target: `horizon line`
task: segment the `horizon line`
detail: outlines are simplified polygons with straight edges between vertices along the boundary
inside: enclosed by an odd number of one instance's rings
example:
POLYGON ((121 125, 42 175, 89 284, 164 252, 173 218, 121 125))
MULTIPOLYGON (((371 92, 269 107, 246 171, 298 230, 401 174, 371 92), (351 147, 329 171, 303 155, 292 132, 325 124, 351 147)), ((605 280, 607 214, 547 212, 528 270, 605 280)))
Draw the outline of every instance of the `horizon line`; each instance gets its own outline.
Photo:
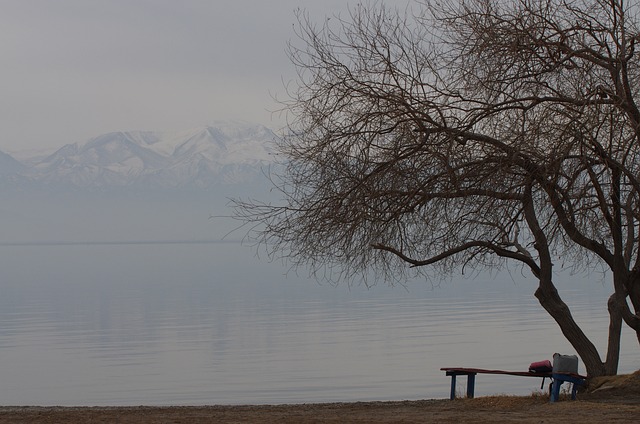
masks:
POLYGON ((28 241, 0 242, 0 247, 42 246, 80 246, 84 245, 88 246, 93 245, 97 246, 102 245, 146 245, 169 244, 221 244, 242 243, 242 239, 216 240, 195 240, 180 239, 176 240, 119 240, 107 241, 109 240, 97 241, 50 240, 38 241, 28 241))

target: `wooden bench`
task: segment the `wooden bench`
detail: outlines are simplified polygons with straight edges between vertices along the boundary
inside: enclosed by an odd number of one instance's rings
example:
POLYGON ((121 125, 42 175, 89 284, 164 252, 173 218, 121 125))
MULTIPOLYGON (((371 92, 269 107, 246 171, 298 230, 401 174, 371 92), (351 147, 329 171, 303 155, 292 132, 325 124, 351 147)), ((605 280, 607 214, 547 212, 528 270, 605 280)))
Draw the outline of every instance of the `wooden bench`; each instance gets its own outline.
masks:
POLYGON ((493 370, 472 368, 441 368, 441 370, 446 372, 446 375, 451 377, 451 385, 450 400, 455 399, 456 391, 456 377, 462 375, 467 376, 467 390, 466 394, 469 399, 474 397, 475 376, 478 374, 488 374, 507 375, 527 377, 548 378, 552 378, 552 384, 550 392, 550 401, 555 403, 559 398, 560 386, 565 382, 573 384, 572 391, 572 400, 576 399, 577 386, 584 385, 587 377, 576 374, 568 373, 538 372, 493 370))

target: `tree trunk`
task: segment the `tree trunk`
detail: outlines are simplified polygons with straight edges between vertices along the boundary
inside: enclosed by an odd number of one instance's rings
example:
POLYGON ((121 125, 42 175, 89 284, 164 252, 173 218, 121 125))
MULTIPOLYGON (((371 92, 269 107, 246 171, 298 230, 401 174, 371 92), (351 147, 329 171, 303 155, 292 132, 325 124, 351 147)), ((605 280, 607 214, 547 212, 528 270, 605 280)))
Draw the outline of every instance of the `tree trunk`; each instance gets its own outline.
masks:
MULTIPOLYGON (((632 306, 633 306, 636 319, 632 320, 638 324, 640 320, 638 318, 640 310, 640 286, 634 277, 635 273, 634 272, 633 276, 628 277, 626 286, 632 306)), ((640 344, 640 328, 638 325, 634 326, 630 325, 630 326, 636 333, 637 340, 640 344)))
POLYGON ((637 314, 640 309, 640 288, 635 284, 634 274, 630 274, 624 267, 618 266, 613 269, 613 274, 614 288, 615 292, 613 298, 609 301, 615 301, 617 308, 620 312, 622 318, 627 325, 636 332, 636 336, 640 344, 640 316, 637 314), (633 307, 633 311, 628 303, 627 299, 628 297, 633 307))
POLYGON ((544 309, 550 314, 557 323, 565 337, 575 349, 585 365, 588 377, 595 377, 607 374, 605 367, 596 348, 593 344, 587 337, 574 320, 567 305, 562 300, 552 283, 541 279, 539 288, 536 290, 535 295, 544 309))
POLYGON ((550 255, 548 239, 538 220, 534 206, 531 191, 531 186, 527 186, 523 202, 524 215, 535 239, 534 247, 539 252, 539 269, 537 275, 539 282, 539 286, 535 294, 541 305, 552 317, 559 326, 564 336, 576 350, 586 367, 588 377, 595 377, 605 375, 605 366, 596 348, 580 328, 573 318, 568 306, 563 302, 552 280, 553 263, 550 255))
POLYGON ((619 356, 621 340, 622 320, 622 311, 619 304, 616 301, 616 295, 615 293, 610 296, 608 303, 608 308, 610 319, 608 338, 607 358, 605 365, 605 371, 606 375, 616 375, 618 370, 619 362, 619 356))

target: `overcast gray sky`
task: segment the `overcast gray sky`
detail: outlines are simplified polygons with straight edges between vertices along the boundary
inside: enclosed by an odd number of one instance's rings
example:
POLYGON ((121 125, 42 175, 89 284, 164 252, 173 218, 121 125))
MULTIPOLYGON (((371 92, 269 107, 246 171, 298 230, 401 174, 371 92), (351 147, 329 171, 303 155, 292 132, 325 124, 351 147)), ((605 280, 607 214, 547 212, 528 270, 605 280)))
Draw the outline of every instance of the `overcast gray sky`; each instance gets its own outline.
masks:
POLYGON ((282 79, 290 79, 294 72, 285 54, 287 40, 294 38, 295 8, 307 9, 314 19, 346 11, 347 1, 329 0, 0 0, 0 150, 11 152, 16 150, 59 146, 84 140, 110 131, 131 130, 181 130, 206 125, 217 120, 242 119, 278 128, 282 120, 269 112, 277 106, 270 95, 282 92, 282 79))

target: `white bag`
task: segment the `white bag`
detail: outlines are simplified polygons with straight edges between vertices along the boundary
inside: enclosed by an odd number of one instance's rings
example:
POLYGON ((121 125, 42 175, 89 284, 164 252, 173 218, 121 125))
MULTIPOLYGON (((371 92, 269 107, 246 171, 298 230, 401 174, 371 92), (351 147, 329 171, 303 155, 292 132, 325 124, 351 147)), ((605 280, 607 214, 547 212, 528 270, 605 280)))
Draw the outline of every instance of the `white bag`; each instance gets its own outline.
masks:
POLYGON ((578 374, 578 359, 576 355, 563 355, 556 352, 553 356, 553 373, 569 373, 578 374))

